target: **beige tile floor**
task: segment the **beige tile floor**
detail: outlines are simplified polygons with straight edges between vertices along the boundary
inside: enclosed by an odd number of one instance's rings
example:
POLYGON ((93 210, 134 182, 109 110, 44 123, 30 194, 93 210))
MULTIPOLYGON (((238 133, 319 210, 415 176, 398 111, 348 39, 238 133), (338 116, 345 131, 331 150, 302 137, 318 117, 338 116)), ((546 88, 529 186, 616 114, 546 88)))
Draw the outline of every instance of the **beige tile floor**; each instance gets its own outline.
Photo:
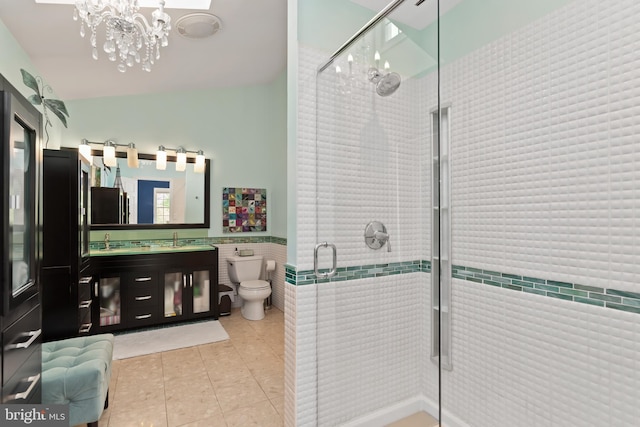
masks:
POLYGON ((238 309, 234 309, 231 315, 219 319, 231 339, 226 341, 121 360, 114 361, 110 389, 109 406, 98 423, 100 427, 244 427, 257 426, 262 427, 283 426, 284 396, 284 314, 275 307, 267 311, 265 319, 258 321, 249 321, 243 318, 238 309))

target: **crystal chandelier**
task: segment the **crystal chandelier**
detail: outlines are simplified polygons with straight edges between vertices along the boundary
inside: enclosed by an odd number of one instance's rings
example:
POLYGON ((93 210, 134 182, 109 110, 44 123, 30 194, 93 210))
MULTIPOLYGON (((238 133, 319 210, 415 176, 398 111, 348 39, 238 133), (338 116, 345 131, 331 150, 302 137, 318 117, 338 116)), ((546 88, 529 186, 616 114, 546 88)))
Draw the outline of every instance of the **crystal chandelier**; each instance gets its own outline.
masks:
POLYGON ((97 36, 97 28, 104 21, 106 28, 106 37, 103 47, 110 61, 120 60, 117 67, 120 72, 125 72, 127 67, 131 67, 136 63, 141 63, 142 69, 149 72, 154 61, 160 58, 160 48, 168 45, 168 34, 171 28, 169 15, 164 12, 165 0, 159 0, 159 8, 153 11, 151 26, 139 10, 138 0, 76 0, 73 20, 81 20, 80 36, 85 37, 87 26, 91 33, 90 38, 93 59, 98 59, 97 36))

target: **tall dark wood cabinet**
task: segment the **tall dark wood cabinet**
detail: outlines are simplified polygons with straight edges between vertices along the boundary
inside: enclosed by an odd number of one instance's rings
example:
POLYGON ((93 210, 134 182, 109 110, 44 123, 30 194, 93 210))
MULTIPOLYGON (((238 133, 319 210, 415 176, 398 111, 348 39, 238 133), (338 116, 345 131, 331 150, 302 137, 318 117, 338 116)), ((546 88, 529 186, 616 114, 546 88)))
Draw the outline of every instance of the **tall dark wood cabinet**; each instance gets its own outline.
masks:
POLYGON ((91 224, 126 224, 129 222, 127 213, 128 207, 126 200, 126 194, 121 189, 114 187, 91 187, 91 224))
POLYGON ((90 308, 92 302, 91 285, 92 279, 88 272, 89 255, 88 204, 89 198, 88 189, 90 178, 90 165, 76 150, 44 150, 43 163, 43 248, 41 268, 41 277, 43 300, 43 333, 44 341, 63 339, 91 332, 90 308))
POLYGON ((2 403, 40 403, 41 343, 41 313, 38 270, 40 258, 41 230, 39 219, 41 204, 39 199, 41 154, 41 135, 42 123, 41 114, 12 86, 0 75, 1 120, 0 131, 2 142, 0 157, 2 180, 0 185, 2 208, 0 212, 2 230, 0 249, 2 260, 0 264, 0 275, 3 279, 0 306, 1 351, 0 366, 2 403))

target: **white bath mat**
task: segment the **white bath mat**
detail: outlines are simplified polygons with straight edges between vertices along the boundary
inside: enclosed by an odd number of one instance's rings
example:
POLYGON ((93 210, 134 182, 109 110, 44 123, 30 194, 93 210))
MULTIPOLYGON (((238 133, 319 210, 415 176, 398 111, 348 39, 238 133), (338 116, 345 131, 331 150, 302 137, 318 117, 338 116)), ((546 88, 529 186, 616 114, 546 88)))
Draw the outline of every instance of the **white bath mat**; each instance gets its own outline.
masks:
POLYGON ((228 335, 222 326, 219 321, 214 320, 174 326, 136 332, 126 333, 121 333, 115 336, 113 355, 114 360, 124 359, 149 354, 210 343, 229 339, 228 335))

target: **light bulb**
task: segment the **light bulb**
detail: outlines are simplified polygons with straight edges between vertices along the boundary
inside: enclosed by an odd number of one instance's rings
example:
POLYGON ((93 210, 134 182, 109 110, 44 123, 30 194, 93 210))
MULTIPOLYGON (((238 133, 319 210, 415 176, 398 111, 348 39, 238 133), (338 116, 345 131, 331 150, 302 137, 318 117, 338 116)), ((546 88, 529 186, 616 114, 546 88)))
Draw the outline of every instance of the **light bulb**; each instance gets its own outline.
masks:
POLYGON ((82 139, 81 143, 78 148, 80 154, 86 159, 87 159, 90 164, 92 164, 92 161, 93 157, 91 153, 91 148, 88 143, 87 139, 82 139))
POLYGON ((133 168, 138 168, 139 166, 138 155, 137 150, 134 143, 130 143, 127 149, 127 161, 128 167, 133 168))
POLYGON ((180 147, 177 152, 177 154, 176 171, 181 172, 186 170, 186 151, 181 147, 180 147))
POLYGON ((166 170, 167 154, 164 147, 165 146, 159 146, 158 150, 156 154, 156 169, 161 170, 166 170))
POLYGON ((205 164, 205 160, 202 149, 197 152, 194 168, 194 172, 199 173, 204 173, 206 165, 205 164))
POLYGON ((385 61, 384 68, 385 70, 389 70, 390 69, 390 65, 388 61, 385 61))
POLYGON ((107 141, 104 146, 103 157, 104 165, 106 166, 113 167, 117 166, 117 163, 115 153, 115 147, 111 141, 107 141))

